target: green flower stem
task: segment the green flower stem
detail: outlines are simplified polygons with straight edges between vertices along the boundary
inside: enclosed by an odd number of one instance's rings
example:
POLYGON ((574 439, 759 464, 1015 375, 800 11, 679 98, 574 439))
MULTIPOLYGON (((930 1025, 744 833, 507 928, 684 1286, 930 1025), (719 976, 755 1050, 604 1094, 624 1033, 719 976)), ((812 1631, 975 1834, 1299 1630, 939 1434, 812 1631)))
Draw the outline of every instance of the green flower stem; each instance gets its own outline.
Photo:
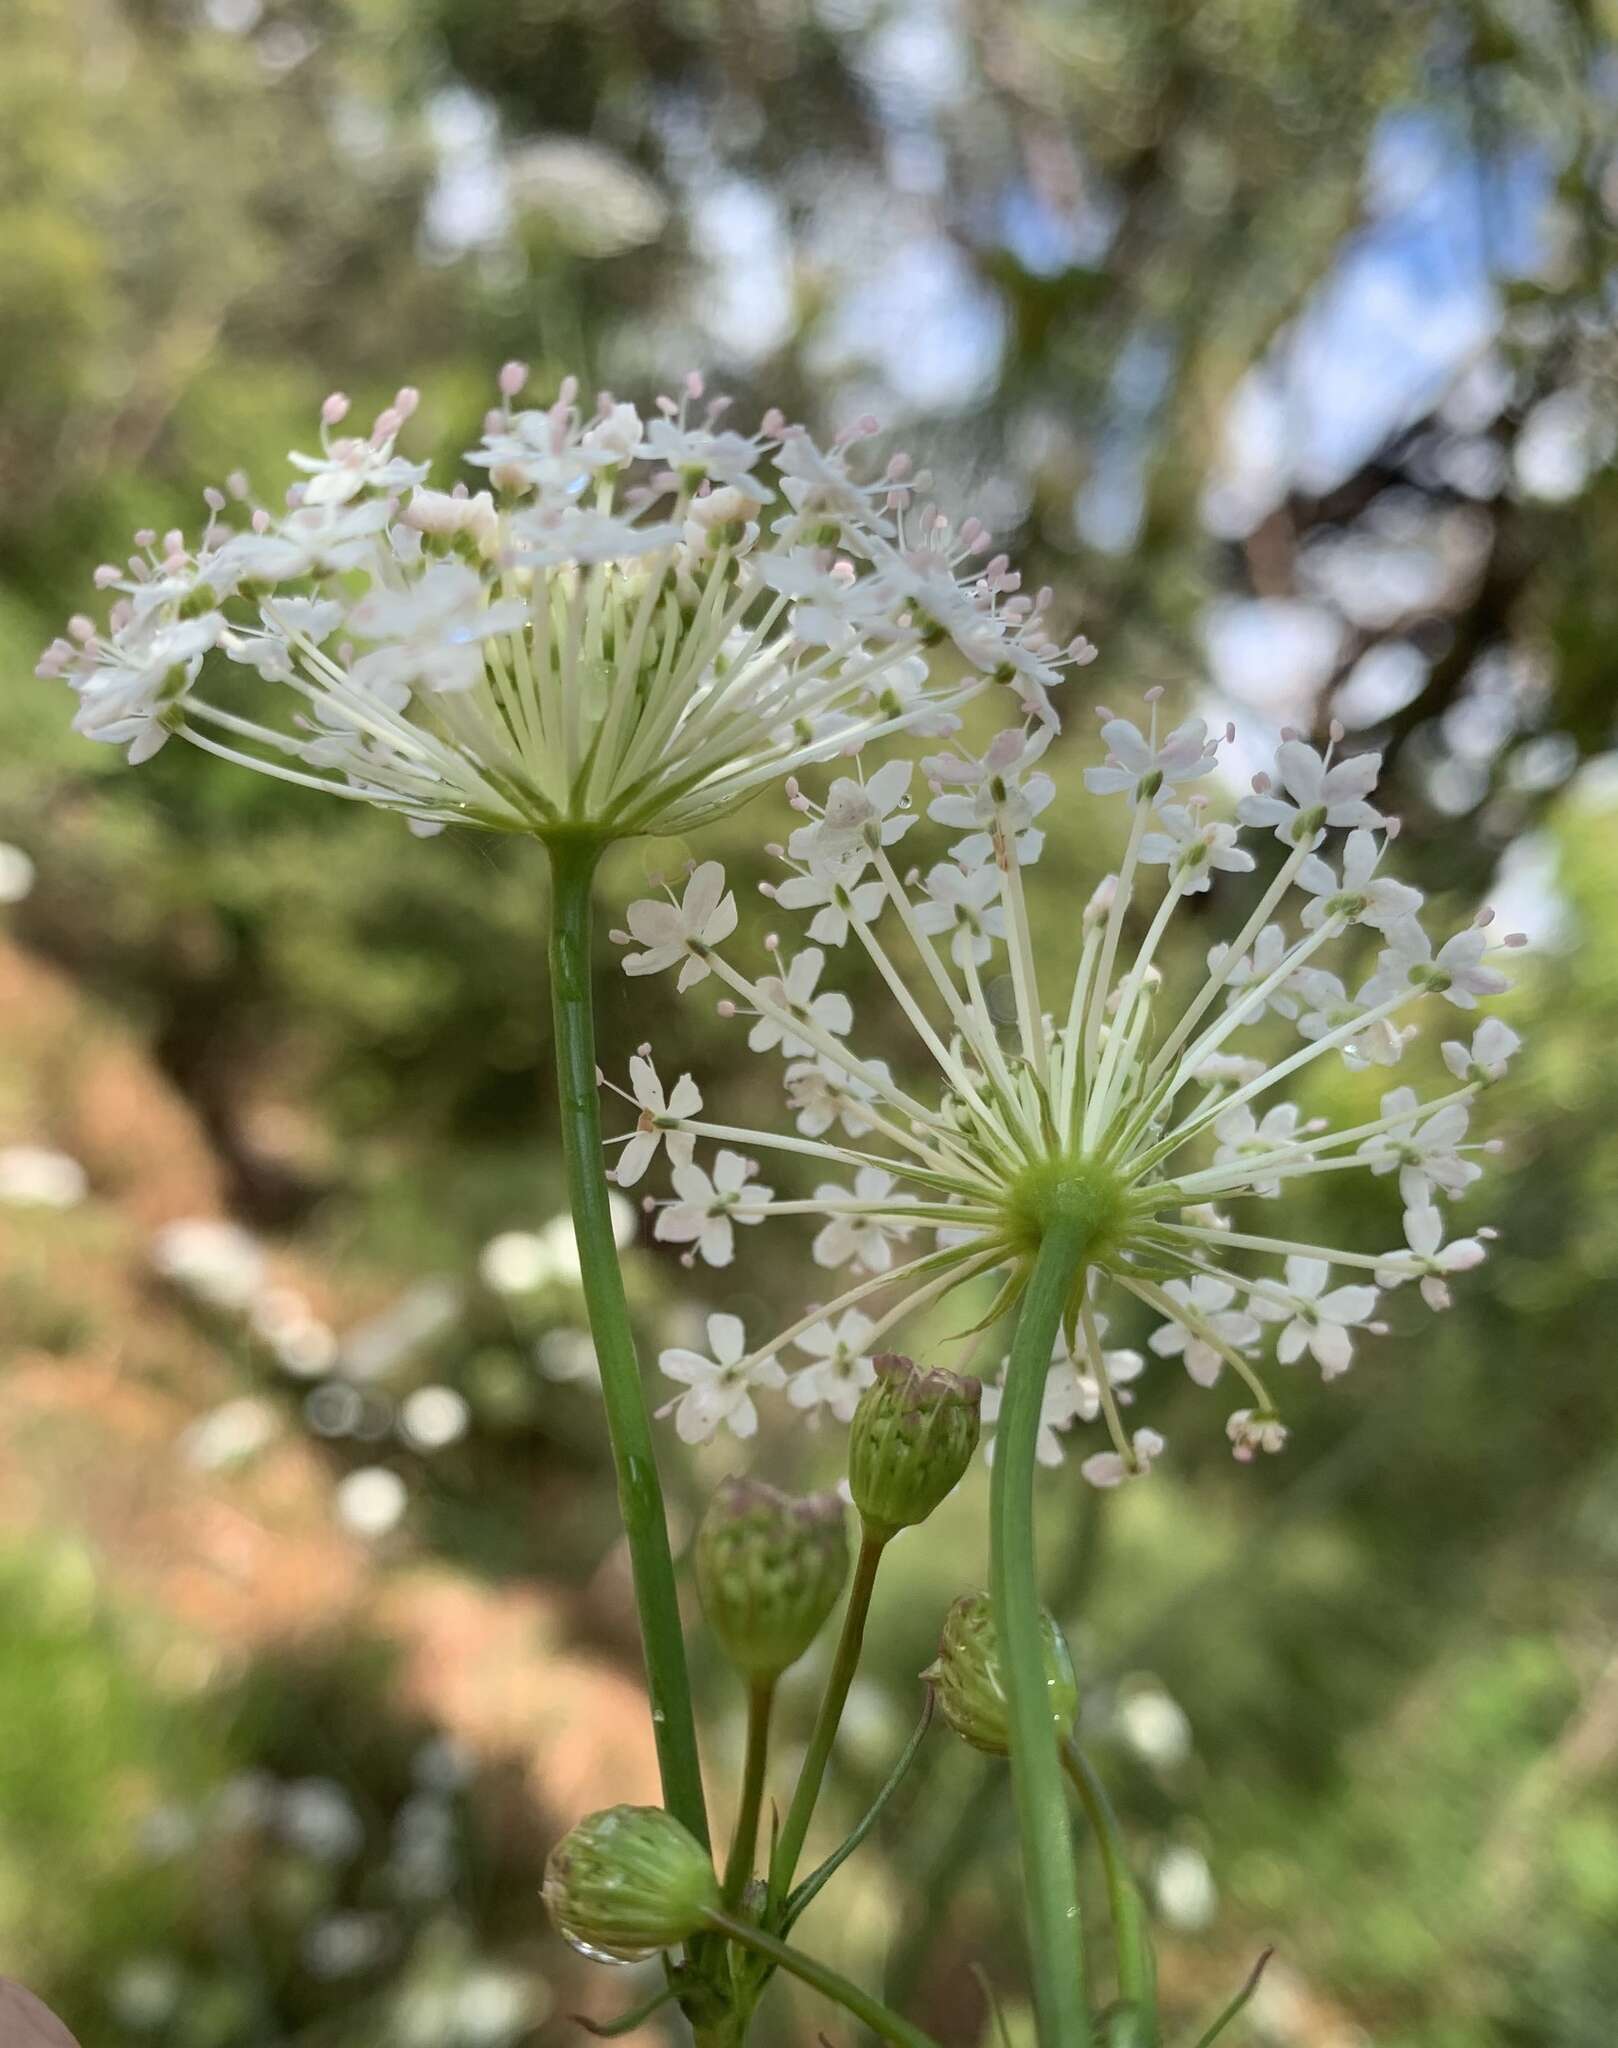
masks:
POLYGON ((743 1781, 725 1871, 722 1896, 726 1910, 733 1908, 741 1898, 751 1875, 766 1772, 770 1718, 775 1692, 774 1680, 756 1680, 749 1689, 743 1781))
POLYGON ((1139 2048, 1155 2048, 1159 2035, 1156 2007, 1156 1971, 1146 1914, 1140 1893, 1128 1865, 1121 1830, 1102 1782, 1071 1736, 1062 1747, 1062 1762, 1083 1806, 1100 1851, 1114 1935, 1119 1995, 1136 2009, 1139 2048))
MULTIPOLYGON (((953 1805, 953 1815, 946 1829, 935 1831, 920 1869, 911 1875, 910 1891, 922 1904, 909 1910, 905 1932, 891 1960, 884 1989, 898 2003, 906 2003, 925 1972, 941 1936, 948 1930, 951 1901, 997 1835, 1004 1778, 997 1761, 976 1757, 967 1790, 953 1805)), ((1100 1491, 1086 1486, 1075 1496, 1057 1588, 1048 1605, 1065 1627, 1083 1608, 1097 1572, 1101 1544, 1100 1491)), ((924 1806, 933 1781, 931 1776, 921 1798, 924 1806)))
POLYGON ((792 1884, 850 1688, 857 1668, 878 1565, 887 1539, 867 1530, 863 1536, 834 1660, 794 1793, 771 1863, 769 1892, 771 1919, 775 1918, 792 1884))
POLYGON ((991 1484, 991 1595, 1007 1698, 1013 1792, 1023 1863, 1026 1915, 1039 2048, 1086 2048, 1092 2034, 1084 1983, 1082 1937, 1071 1828, 1058 1742, 1047 1697, 1033 1526, 1033 1485, 1041 1407, 1053 1347, 1091 1232, 1083 1216, 1057 1212, 1048 1221, 1024 1296, 1007 1369, 991 1484))
POLYGON ((597 1358, 624 1528, 628 1543, 658 1759, 666 1806, 705 1847, 709 1837, 676 1584, 648 1411, 613 1233, 602 1149, 592 999, 592 887, 602 843, 581 835, 548 840, 554 894, 549 954, 563 1149, 586 1307, 597 1358))
POLYGON ((751 1922, 717 1910, 707 1915, 707 1926, 774 1965, 794 1975, 855 2016, 892 2048, 939 2048, 932 2038, 889 2010, 881 2002, 817 1960, 792 1947, 751 1922))

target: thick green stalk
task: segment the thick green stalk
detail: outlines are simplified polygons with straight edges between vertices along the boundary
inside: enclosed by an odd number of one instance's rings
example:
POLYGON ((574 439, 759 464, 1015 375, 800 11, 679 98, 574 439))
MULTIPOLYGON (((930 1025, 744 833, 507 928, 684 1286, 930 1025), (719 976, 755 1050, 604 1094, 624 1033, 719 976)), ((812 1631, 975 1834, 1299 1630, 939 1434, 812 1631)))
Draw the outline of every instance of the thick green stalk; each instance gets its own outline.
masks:
POLYGON ((749 1687, 743 1780, 723 1882, 723 1903, 727 1909, 733 1909, 742 1896, 752 1872, 766 1770, 770 1718, 775 1689, 774 1680, 758 1680, 749 1687))
POLYGON ((1033 1525, 1033 1486, 1041 1406, 1055 1340, 1089 1240, 1089 1222, 1080 1216, 1057 1213, 1048 1221, 1024 1296, 1009 1361, 997 1433, 991 1488, 991 1596, 1007 1700, 1014 1801, 1020 1838, 1038 2042, 1041 2048, 1087 2048, 1092 2029, 1085 1994, 1081 1926, 1070 1821, 1057 1736, 1047 1695, 1033 1525))
POLYGON ((892 2048, 938 2048, 929 2036, 889 2010, 881 2002, 827 1966, 788 1945, 755 1924, 719 1911, 708 1914, 707 1926, 774 1965, 794 1975, 855 2016, 892 2048))
POLYGON ((657 1752, 666 1806, 705 1847, 709 1839, 677 1590, 650 1423, 613 1231, 602 1151, 592 999, 592 883, 602 847, 593 838, 557 838, 548 842, 554 888, 549 953, 563 1149, 586 1307, 596 1353, 624 1527, 628 1543, 657 1752))
POLYGON ((867 1531, 863 1536, 835 1656, 792 1799, 772 1860, 769 1891, 772 1916, 788 1893, 795 1874, 852 1681, 857 1670, 876 1573, 886 1540, 867 1531))

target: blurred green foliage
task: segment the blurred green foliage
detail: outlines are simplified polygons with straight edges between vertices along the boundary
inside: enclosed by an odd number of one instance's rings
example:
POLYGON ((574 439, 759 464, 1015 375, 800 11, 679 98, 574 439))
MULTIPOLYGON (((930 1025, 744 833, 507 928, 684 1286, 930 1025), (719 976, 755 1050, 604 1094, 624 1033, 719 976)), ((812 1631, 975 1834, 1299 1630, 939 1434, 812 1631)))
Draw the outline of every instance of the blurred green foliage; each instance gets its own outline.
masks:
MULTIPOLYGON (((446 459, 472 432, 504 356, 644 397, 701 360, 718 386, 829 425, 873 408, 1060 593, 1103 649, 1096 688, 1123 707, 1152 683, 1257 724, 1345 722, 1386 744, 1404 866, 1459 917, 1500 870, 1554 894, 1558 918, 1509 1013, 1533 1049, 1503 1098, 1507 1154, 1468 1211, 1502 1238, 1449 1317, 1414 1318, 1332 1389, 1293 1386, 1294 1453, 1278 1467, 1234 1473, 1204 1399, 1153 1386, 1174 1468, 1096 1516, 1057 1473, 1042 1507, 1098 1747, 1159 1893, 1175 2018, 1218 2008, 1263 1940, 1281 1948, 1252 2038, 1315 2048, 1599 2048, 1618 2009, 1618 1408, 1611 1333, 1618 1324, 1618 833, 1607 771, 1580 768, 1613 745, 1618 526, 1612 310, 1618 80, 1610 0, 958 1, 857 0, 11 0, 0 89, 0 829, 39 869, 8 927, 132 1030, 203 1120, 240 1219, 368 1303, 448 1275, 460 1305, 384 1390, 447 1384, 470 1403, 467 1436, 411 1471, 407 1556, 583 1593, 611 1541, 613 1508, 589 1391, 535 1367, 577 1318, 564 1278, 512 1298, 475 1277, 480 1245, 555 1208, 542 954, 545 881, 535 849, 453 835, 434 842, 171 747, 139 774, 69 734, 64 693, 28 678, 37 650, 136 526, 196 522, 201 488, 240 466, 268 490, 334 385, 367 402, 419 383, 412 447, 446 459), (1296 672, 1273 649, 1303 613, 1325 652, 1296 672), (1438 346, 1457 306, 1477 323, 1469 346, 1438 346), (1221 658, 1209 621, 1252 629, 1221 658)), ((480 2035, 442 1987, 562 1972, 531 1892, 548 1814, 488 1847, 466 1821, 467 1882, 403 1911, 383 1869, 428 1731, 402 1724, 383 1662, 357 1651, 190 1692, 156 1682, 162 1625, 124 1608, 79 1555, 41 1546, 5 1564, 0 1963, 54 1995, 89 2048, 567 2040, 568 2023, 487 1992, 480 2035), (255 1821, 222 1879, 204 1817, 243 1774, 259 1788, 329 1779, 363 1817, 364 1849, 336 1870, 255 1821), (384 1894, 391 1918, 373 1963, 322 1976, 307 1946, 333 1918, 360 1944, 384 1894), (154 1856, 151 1816, 181 1816, 154 1856)), ((933 1735, 918 1779, 808 1936, 869 1976, 882 1966, 949 2043, 986 2039, 973 1959, 1016 2001, 1003 1785, 933 1735)), ((878 1592, 871 1685, 855 1698, 846 1811, 884 1774, 948 1599, 981 1576, 983 1489, 976 1477, 878 1592)), ((784 1258, 697 1281, 642 1248, 630 1257, 637 1314, 660 1337, 697 1308, 802 1302, 812 1269, 784 1258)), ((658 1043, 740 1122, 774 1113, 769 1077, 736 1069, 733 1035, 698 998, 658 1015, 658 1043)), ((1034 895, 1041 948, 1061 953, 1115 821, 1060 813, 1034 895)), ((65 1356, 98 1328, 70 1285, 23 1260, 3 1294, 8 1347, 65 1356)), ((771 920, 749 889, 787 815, 767 799, 703 840, 743 887, 755 937, 771 920)), ((242 1386, 296 1424, 307 1392, 234 1324, 204 1326, 242 1386)), ((603 949, 603 1064, 620 1074, 650 1015, 603 949)), ((841 1442, 771 1426, 760 1455, 775 1478, 836 1479, 841 1442)), ((1330 1186, 1333 1228, 1374 1250, 1390 1235, 1383 1188, 1330 1186)), ((616 849, 604 885, 618 901, 693 850, 665 844, 616 849)), ((740 1703, 702 1652, 715 1760, 733 1750, 740 1703)), ((312 1428, 334 1480, 375 1460, 375 1435, 312 1428)), ((625 1633, 588 1593, 572 1609, 580 1638, 628 1659, 625 1633)), ((726 1458, 675 1468, 687 1519, 726 1458)), ((1376 1095, 1374 1078, 1315 1079, 1321 1108, 1376 1095)), ((1167 971, 1189 975, 1212 933, 1191 918, 1167 971)), ((904 1050, 856 962, 878 1054, 904 1050)), ((1058 750, 1074 774, 1089 737, 1077 702, 1058 750)))

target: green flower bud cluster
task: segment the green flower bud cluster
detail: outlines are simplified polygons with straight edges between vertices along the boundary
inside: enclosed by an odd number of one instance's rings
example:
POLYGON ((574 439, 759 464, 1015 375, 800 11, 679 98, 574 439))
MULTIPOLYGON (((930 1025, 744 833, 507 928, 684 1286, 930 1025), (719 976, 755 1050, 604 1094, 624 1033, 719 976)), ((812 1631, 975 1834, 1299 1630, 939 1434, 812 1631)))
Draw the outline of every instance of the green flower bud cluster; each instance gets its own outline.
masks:
MULTIPOLYGON (((996 1627, 988 1594, 979 1592, 957 1599, 946 1617, 936 1661, 921 1675, 932 1684, 939 1707, 955 1732, 976 1749, 995 1756, 1009 1754, 1007 1707, 996 1627)), ((1056 1620, 1042 1610, 1043 1658, 1048 1699, 1054 1727, 1062 1737, 1071 1733, 1078 1712, 1078 1687, 1068 1647, 1056 1620)))
POLYGON ((849 1558, 843 1502, 832 1492, 796 1499, 764 1483, 735 1477, 720 1484, 697 1532, 694 1554, 696 1579, 704 1611, 728 1658, 754 1683, 771 1683, 808 1650, 833 1609, 847 1579, 849 1558))
POLYGON ((860 1399, 851 1428, 849 1459, 850 1490, 868 1533, 881 1540, 926 1520, 963 1477, 979 1441, 982 1388, 979 1381, 938 1369, 922 1369, 908 1358, 889 1353, 874 1359, 876 1379, 860 1399))
POLYGON ((564 1836, 548 1857, 542 1896, 559 1932, 571 1946, 597 1960, 637 1960, 683 1942, 701 1930, 708 1914, 720 1906, 720 1888, 708 1855, 678 1820, 662 1809, 621 1805, 589 1815, 564 1836))

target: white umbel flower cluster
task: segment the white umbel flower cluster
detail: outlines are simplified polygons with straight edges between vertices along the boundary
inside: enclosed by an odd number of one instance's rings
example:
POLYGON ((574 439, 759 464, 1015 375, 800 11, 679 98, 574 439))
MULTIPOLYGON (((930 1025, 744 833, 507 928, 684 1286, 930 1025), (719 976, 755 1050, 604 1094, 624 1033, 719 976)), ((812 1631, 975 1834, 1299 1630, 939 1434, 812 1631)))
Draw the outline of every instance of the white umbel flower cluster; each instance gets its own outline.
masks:
POLYGON ((1084 774, 1091 794, 1130 806, 1125 853, 1084 909, 1072 977, 1048 992, 1035 954, 1024 886, 1056 788, 1044 764, 1050 728, 1033 721, 1000 735, 981 758, 950 750, 924 762, 930 819, 949 838, 933 865, 898 865, 913 852, 912 763, 834 779, 821 804, 787 784, 801 821, 780 853, 790 874, 765 888, 779 907, 811 914, 810 944, 791 952, 772 936, 765 971, 749 974, 730 957, 737 910, 716 863, 696 867, 680 896, 630 907, 624 965, 632 976, 678 968, 682 987, 716 981, 755 1051, 779 1060, 795 1128, 746 1130, 666 1106, 644 1047, 632 1097, 642 1113, 624 1179, 639 1178, 652 1134, 718 1148, 711 1170, 682 1155, 671 1201, 650 1200, 657 1236, 712 1264, 729 1265, 748 1227, 782 1215, 809 1219, 816 1262, 845 1272, 844 1290, 762 1342, 668 1357, 665 1369, 710 1393, 678 1402, 683 1434, 702 1435, 734 1413, 755 1421, 749 1389, 782 1385, 795 1408, 841 1413, 895 1326, 971 1280, 998 1283, 968 1337, 985 1338, 1018 1298, 1049 1219, 1081 1214, 1087 1235, 1045 1395, 1039 1456, 1055 1463, 1074 1424, 1099 1421, 1111 1441, 1083 1461, 1091 1483, 1110 1486, 1145 1470, 1164 1447, 1159 1434, 1122 1425, 1144 1356, 1106 1348, 1104 1299, 1130 1296, 1158 1319, 1147 1348, 1207 1388, 1231 1379, 1242 1391, 1226 1433, 1239 1460, 1286 1442, 1266 1366, 1312 1361, 1328 1379, 1347 1369, 1385 1291, 1414 1280, 1432 1307, 1448 1305, 1448 1280, 1483 1258, 1482 1234, 1446 1244, 1440 1205, 1464 1193, 1480 1170, 1469 1127, 1476 1097, 1502 1075, 1518 1040, 1497 1017, 1442 1048, 1447 1077, 1425 1100, 1411 1085, 1388 1089, 1377 1114, 1340 1128, 1310 1117, 1278 1091, 1330 1055, 1360 1071, 1401 1061, 1419 1005, 1464 1012, 1507 987, 1484 915, 1435 947, 1422 926, 1420 893, 1381 872, 1394 827, 1371 806, 1380 760, 1284 738, 1274 768, 1224 821, 1197 787, 1215 766, 1219 742, 1195 719, 1160 738, 1154 700, 1146 730, 1104 711, 1105 760, 1084 774), (1400 1189, 1405 1246, 1379 1255, 1298 1241, 1285 1219, 1298 1181, 1353 1169, 1400 1189), (1157 962, 1177 908, 1227 875, 1254 872, 1270 831, 1285 849, 1235 937, 1211 949, 1201 987, 1169 1009, 1157 962), (828 981, 828 951, 853 943, 867 955, 931 1066, 927 1079, 900 1079, 856 1050, 853 1007, 828 981), (755 1153, 807 1155, 827 1173, 811 1197, 780 1198, 758 1178, 755 1153), (1343 966, 1376 955, 1352 988, 1327 961, 1343 966))
POLYGON ((105 626, 78 616, 39 664, 78 693, 77 730, 146 760, 172 736, 281 779, 400 811, 422 833, 457 822, 513 832, 678 833, 703 823, 789 771, 901 730, 943 736, 955 728, 953 706, 992 679, 1008 685, 1029 713, 1049 717, 1048 689, 1093 652, 1082 638, 1057 646, 1045 625, 1046 595, 1026 596, 976 520, 956 526, 919 498, 929 482, 898 455, 867 482, 854 473, 869 420, 825 450, 773 411, 752 435, 731 430, 695 375, 649 418, 605 395, 587 415, 569 379, 548 408, 519 406, 527 371, 511 363, 469 464, 480 487, 440 491, 395 445, 419 398, 405 388, 363 436, 342 433, 347 399, 325 401, 318 454, 291 456, 300 477, 278 511, 254 502, 245 477, 207 495, 207 525, 194 547, 180 532, 137 534, 135 555, 96 574, 115 599, 105 626))

